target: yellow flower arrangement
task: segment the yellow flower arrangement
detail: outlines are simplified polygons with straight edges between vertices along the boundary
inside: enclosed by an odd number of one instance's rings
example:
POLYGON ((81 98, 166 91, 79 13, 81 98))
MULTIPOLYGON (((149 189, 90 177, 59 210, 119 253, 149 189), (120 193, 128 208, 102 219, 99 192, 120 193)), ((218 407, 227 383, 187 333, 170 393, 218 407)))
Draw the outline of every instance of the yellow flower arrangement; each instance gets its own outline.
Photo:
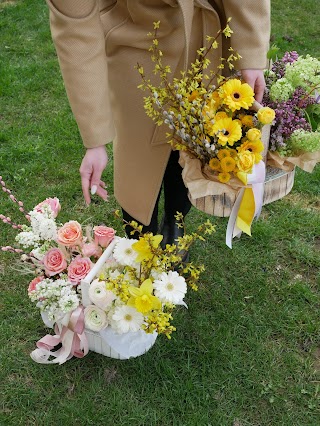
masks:
POLYGON ((142 78, 142 83, 139 88, 149 91, 151 95, 144 98, 144 104, 146 112, 158 125, 166 124, 172 132, 167 133, 168 141, 176 149, 186 151, 201 161, 203 167, 207 165, 220 182, 227 183, 232 178, 239 178, 238 172, 251 174, 254 166, 262 159, 263 145, 261 141, 261 129, 263 125, 271 123, 274 118, 274 111, 269 108, 262 108, 257 114, 250 109, 254 103, 254 93, 251 87, 237 76, 225 77, 225 68, 234 69, 234 63, 241 57, 231 49, 229 57, 222 59, 220 64, 214 69, 209 57, 217 47, 219 36, 230 37, 232 32, 228 25, 214 37, 207 37, 208 45, 199 49, 197 58, 186 72, 181 72, 181 78, 170 78, 171 68, 162 64, 163 56, 157 41, 157 33, 160 23, 156 22, 154 26, 154 32, 150 34, 153 40, 150 48, 152 61, 155 63, 154 74, 159 77, 159 84, 155 85, 146 77, 142 66, 138 64, 137 68, 142 78))

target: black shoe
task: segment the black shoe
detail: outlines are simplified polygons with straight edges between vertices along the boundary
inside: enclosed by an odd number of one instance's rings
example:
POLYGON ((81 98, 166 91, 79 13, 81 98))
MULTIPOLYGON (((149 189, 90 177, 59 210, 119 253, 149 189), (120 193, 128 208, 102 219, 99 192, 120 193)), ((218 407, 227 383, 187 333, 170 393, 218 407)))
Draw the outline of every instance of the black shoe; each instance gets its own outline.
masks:
MULTIPOLYGON (((184 227, 179 227, 175 219, 168 220, 165 216, 160 224, 159 233, 163 235, 163 239, 160 246, 164 249, 167 244, 171 245, 173 244, 178 245, 178 238, 184 236, 184 227)), ((178 254, 182 256, 181 263, 185 263, 189 262, 189 251, 184 251, 178 254)))

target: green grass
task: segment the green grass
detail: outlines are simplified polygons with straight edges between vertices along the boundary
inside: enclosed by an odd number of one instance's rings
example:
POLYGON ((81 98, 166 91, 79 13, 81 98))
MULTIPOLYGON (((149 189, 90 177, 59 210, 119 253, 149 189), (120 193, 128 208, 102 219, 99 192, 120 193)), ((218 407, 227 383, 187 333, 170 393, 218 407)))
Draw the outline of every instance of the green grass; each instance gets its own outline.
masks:
MULTIPOLYGON (((319 165, 312 175, 297 170, 294 187, 290 195, 279 201, 264 207, 262 217, 253 225, 253 238, 243 236, 230 251, 223 242, 227 219, 213 218, 217 225, 217 233, 206 242, 200 243, 192 249, 192 259, 201 260, 206 266, 199 292, 187 296, 188 310, 180 308, 173 319, 177 330, 171 341, 161 337, 145 356, 127 361, 117 361, 90 352, 83 360, 74 359, 61 366, 41 366, 31 361, 29 354, 35 347, 35 342, 47 332, 39 319, 39 313, 25 293, 30 278, 14 271, 13 255, 3 253, 0 257, 0 285, 1 361, 0 382, 1 402, 0 425, 67 425, 224 426, 317 426, 319 422, 320 347, 319 330, 320 204, 319 165)), ((104 222, 123 231, 111 212, 118 206, 112 195, 112 163, 104 175, 111 195, 109 204, 96 200, 88 209, 84 206, 78 174, 78 169, 83 153, 80 137, 66 98, 48 26, 48 13, 44 2, 29 0, 25 1, 0 2, 0 88, 1 92, 0 173, 19 198, 24 200, 28 209, 48 196, 58 196, 62 204, 61 221, 73 218, 83 221, 89 218, 92 223, 104 222)), ((314 1, 273 0, 273 38, 282 50, 289 49, 318 56, 320 52, 317 40, 318 23, 314 1)), ((193 208, 186 222, 190 231, 208 217, 193 208)), ((19 220, 18 213, 5 197, 0 198, 0 212, 19 220)), ((14 231, 2 223, 0 243, 5 245, 13 240, 14 231)))

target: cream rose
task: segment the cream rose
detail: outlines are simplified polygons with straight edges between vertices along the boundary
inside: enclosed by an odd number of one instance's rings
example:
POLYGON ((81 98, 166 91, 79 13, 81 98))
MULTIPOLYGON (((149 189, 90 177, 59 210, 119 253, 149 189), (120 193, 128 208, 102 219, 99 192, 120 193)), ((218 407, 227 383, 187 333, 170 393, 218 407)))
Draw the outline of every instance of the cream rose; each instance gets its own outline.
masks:
POLYGON ((57 242, 65 246, 71 246, 80 245, 82 242, 82 238, 83 238, 81 226, 77 221, 70 221, 66 223, 58 230, 57 235, 57 242))
POLYGON ((98 307, 94 305, 90 305, 85 308, 84 313, 84 317, 85 327, 90 330, 98 332, 108 326, 108 322, 106 313, 103 310, 98 307))
POLYGON ((43 259, 43 263, 45 268, 45 271, 46 275, 50 277, 60 273, 64 271, 67 267, 67 262, 61 250, 57 248, 51 248, 45 255, 43 259))
POLYGON ((90 259, 88 258, 82 258, 81 256, 77 256, 70 264, 68 268, 68 277, 71 283, 75 284, 75 285, 79 284, 82 279, 84 279, 92 267, 92 263, 90 259))
POLYGON ((104 248, 108 246, 113 239, 115 235, 115 230, 112 228, 108 227, 101 225, 103 226, 98 226, 94 227, 94 237, 95 243, 99 245, 104 248))
POLYGON ((116 298, 115 294, 111 291, 106 289, 106 285, 105 281, 94 280, 91 284, 89 288, 89 297, 92 303, 104 310, 111 306, 112 303, 116 298))

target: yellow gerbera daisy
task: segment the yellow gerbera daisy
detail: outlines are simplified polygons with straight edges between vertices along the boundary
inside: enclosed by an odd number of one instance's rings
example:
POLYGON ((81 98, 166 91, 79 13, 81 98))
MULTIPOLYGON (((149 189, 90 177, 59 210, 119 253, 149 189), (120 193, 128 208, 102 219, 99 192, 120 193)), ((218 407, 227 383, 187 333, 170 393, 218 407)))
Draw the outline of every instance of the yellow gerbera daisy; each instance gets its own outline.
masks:
POLYGON ((219 93, 222 100, 232 111, 238 110, 242 108, 248 109, 254 102, 254 93, 251 87, 246 83, 241 83, 241 81, 237 79, 231 79, 222 85, 219 93))
POLYGON ((227 144, 227 143, 231 146, 242 137, 242 131, 241 127, 238 122, 233 121, 231 118, 225 118, 215 122, 211 129, 211 136, 217 136, 219 140, 217 141, 223 146, 227 144))
POLYGON ((226 157, 221 160, 221 168, 223 172, 230 172, 234 171, 236 166, 236 162, 233 158, 229 156, 230 157, 226 157))
POLYGON ((221 160, 226 157, 230 157, 231 153, 230 155, 230 150, 226 149, 222 149, 218 152, 217 156, 219 159, 220 160, 221 160))
POLYGON ((219 171, 220 169, 220 162, 217 158, 213 158, 212 159, 211 158, 209 162, 209 166, 212 170, 219 171))
POLYGON ((223 183, 227 183, 230 179, 231 177, 230 173, 226 172, 221 172, 223 173, 219 173, 218 177, 219 181, 223 183))
POLYGON ((261 140, 251 141, 246 140, 239 148, 238 146, 238 151, 246 151, 246 150, 250 151, 255 154, 257 153, 261 153, 264 149, 264 146, 261 140))

